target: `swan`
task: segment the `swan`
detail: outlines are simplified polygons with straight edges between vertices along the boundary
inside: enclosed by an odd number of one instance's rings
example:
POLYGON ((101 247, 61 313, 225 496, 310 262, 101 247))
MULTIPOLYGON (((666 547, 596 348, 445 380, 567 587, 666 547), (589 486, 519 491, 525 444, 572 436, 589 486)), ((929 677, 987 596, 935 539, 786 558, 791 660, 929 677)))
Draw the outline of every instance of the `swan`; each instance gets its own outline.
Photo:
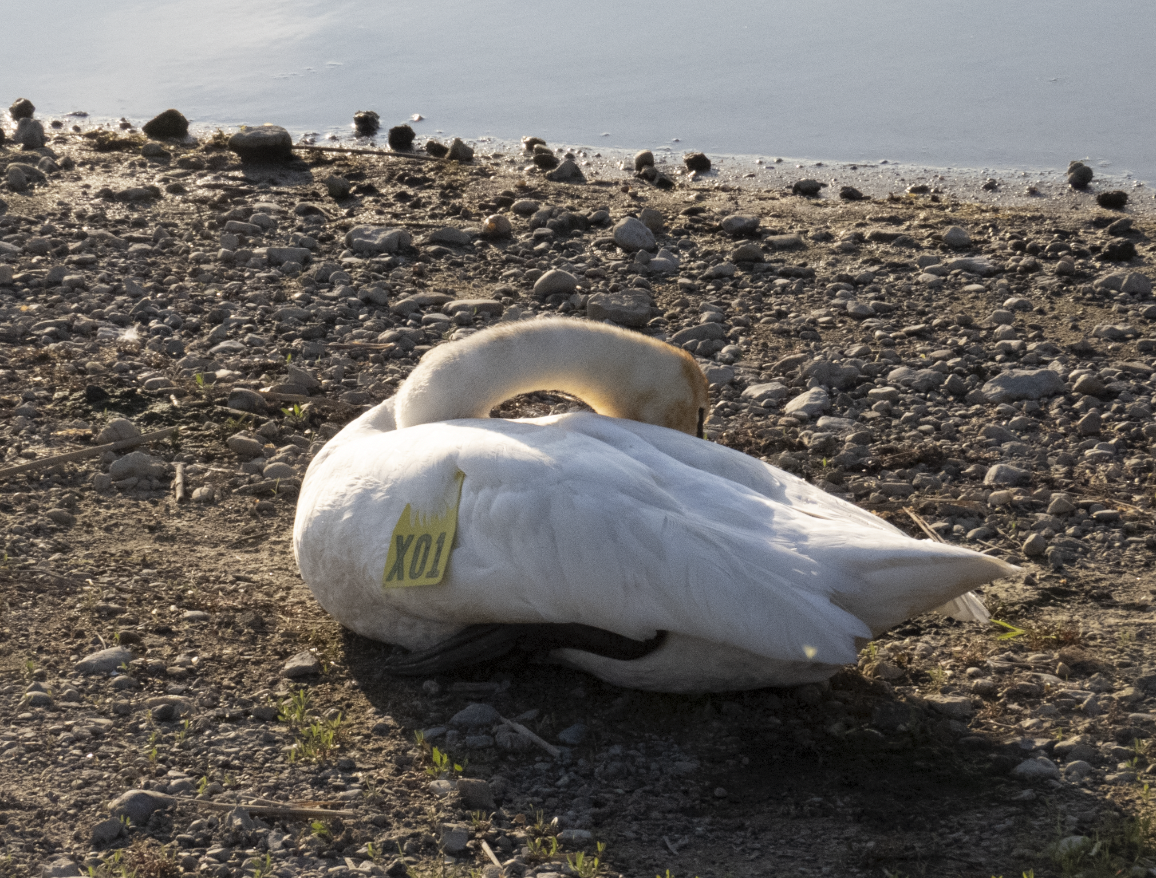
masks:
POLYGON ((525 648, 623 687, 672 692, 722 691, 818 682, 855 660, 865 642, 912 616, 937 608, 963 619, 986 620, 986 612, 970 589, 1018 570, 1004 561, 956 546, 910 538, 883 520, 769 464, 701 438, 709 401, 706 379, 691 355, 664 342, 605 324, 556 317, 494 326, 429 351, 395 394, 350 423, 317 453, 303 480, 294 524, 294 552, 302 577, 323 608, 355 632, 411 651, 389 665, 396 673, 427 674, 525 648), (487 418, 492 407, 519 394, 552 389, 575 395, 595 410, 516 420, 487 418))

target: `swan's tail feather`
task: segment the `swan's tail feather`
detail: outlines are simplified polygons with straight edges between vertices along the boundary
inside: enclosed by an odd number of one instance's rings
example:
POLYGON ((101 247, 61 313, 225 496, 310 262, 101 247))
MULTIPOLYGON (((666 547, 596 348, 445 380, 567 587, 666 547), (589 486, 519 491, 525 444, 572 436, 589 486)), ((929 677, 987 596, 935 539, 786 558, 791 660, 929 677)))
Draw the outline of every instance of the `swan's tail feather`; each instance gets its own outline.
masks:
POLYGON ((1016 573, 1020 569, 1000 559, 955 546, 919 541, 917 550, 882 551, 873 564, 867 559, 860 559, 859 574, 866 587, 855 593, 840 593, 837 603, 866 622, 875 636, 910 617, 931 611, 937 611, 961 620, 987 622, 988 615, 978 598, 970 593, 973 588, 1016 573))
POLYGON ((986 624, 991 621, 990 615, 980 599, 974 592, 968 592, 937 607, 932 611, 942 615, 946 615, 958 621, 971 621, 986 624))

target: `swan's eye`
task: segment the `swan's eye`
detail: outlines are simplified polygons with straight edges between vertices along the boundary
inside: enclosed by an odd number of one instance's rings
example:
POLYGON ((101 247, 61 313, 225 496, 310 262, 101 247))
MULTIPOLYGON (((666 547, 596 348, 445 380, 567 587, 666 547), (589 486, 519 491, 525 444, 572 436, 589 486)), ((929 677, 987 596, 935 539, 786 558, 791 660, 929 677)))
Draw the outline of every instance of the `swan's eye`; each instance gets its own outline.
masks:
POLYGON ((698 415, 696 431, 696 436, 699 438, 704 438, 705 407, 698 410, 698 415))

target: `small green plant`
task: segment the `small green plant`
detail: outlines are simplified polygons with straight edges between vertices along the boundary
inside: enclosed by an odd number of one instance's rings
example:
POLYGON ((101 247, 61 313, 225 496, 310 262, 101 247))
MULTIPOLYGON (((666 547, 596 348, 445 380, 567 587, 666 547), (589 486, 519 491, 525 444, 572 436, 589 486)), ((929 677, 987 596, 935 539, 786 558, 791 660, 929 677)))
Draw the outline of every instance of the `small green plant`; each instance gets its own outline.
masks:
POLYGON ((469 813, 472 828, 474 832, 483 832, 488 831, 491 825, 491 819, 481 810, 476 810, 469 813))
POLYGON ((1137 635, 1135 631, 1130 629, 1120 630, 1118 635, 1118 639, 1120 646, 1125 647, 1135 644, 1137 635))
POLYGON ((309 419, 299 403, 295 403, 291 406, 285 407, 281 409, 282 414, 292 427, 299 428, 306 426, 309 419))
POLYGON ((929 685, 930 689, 939 690, 947 683, 947 673, 945 669, 937 665, 928 670, 929 685))
POLYGON ((24 661, 23 670, 25 678, 30 680, 34 677, 39 666, 35 659, 29 658, 24 661))
POLYGON ((369 841, 366 845, 367 854, 370 860, 376 862, 380 859, 381 852, 377 850, 373 842, 369 841))
POLYGON ((203 374, 199 372, 194 375, 194 380, 199 389, 203 390, 205 386, 205 378, 203 374))
POLYGON ((323 841, 330 841, 332 837, 328 824, 320 820, 313 820, 310 825, 312 834, 323 841))
POLYGON ((287 724, 292 727, 302 726, 309 722, 310 717, 308 711, 310 698, 308 692, 304 689, 300 689, 291 695, 289 699, 277 703, 278 713, 278 720, 287 724))
POLYGON ((596 878, 602 870, 602 859, 605 849, 605 844, 599 841, 596 845, 597 855, 590 857, 580 851, 566 856, 566 862, 579 878, 596 878))
POLYGON ((536 839, 532 839, 527 842, 527 848, 530 858, 543 861, 553 858, 558 853, 558 840, 556 836, 548 835, 536 839))
POLYGON ((182 743, 188 738, 191 728, 191 723, 189 719, 185 719, 181 725, 181 729, 177 735, 177 742, 182 743))
POLYGON ((210 783, 209 776, 205 775, 200 778, 197 788, 197 796, 204 795, 210 783))
POLYGON ((273 865, 271 859, 271 855, 267 852, 262 860, 255 865, 253 873, 253 878, 266 878, 273 873, 273 865))
POLYGON ((1005 630, 998 637, 999 640, 1012 640, 1028 634, 1027 630, 1001 620, 996 619, 992 619, 992 624, 1005 630))
POLYGON ((448 753, 441 751, 435 745, 430 752, 431 765, 426 767, 426 773, 432 777, 439 778, 451 774, 461 774, 464 769, 465 760, 460 764, 453 761, 448 753))

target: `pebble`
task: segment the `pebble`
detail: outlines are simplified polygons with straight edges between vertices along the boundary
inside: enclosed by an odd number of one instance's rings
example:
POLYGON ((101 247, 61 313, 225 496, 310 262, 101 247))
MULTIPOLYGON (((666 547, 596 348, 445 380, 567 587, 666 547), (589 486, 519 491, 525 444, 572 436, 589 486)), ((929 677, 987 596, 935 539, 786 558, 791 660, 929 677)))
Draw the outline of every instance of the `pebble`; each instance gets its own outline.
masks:
POLYGON ((472 728, 489 727, 499 722, 501 718, 499 713, 493 706, 483 703, 472 703, 455 714, 449 721, 449 725, 456 727, 465 727, 472 728))
POLYGON ((485 780, 468 778, 460 778, 456 784, 462 809, 466 811, 482 810, 488 813, 493 811, 496 807, 494 796, 489 784, 485 780))
POLYGON ((795 182, 792 186, 792 194, 807 197, 817 197, 826 185, 814 179, 804 179, 795 182))
POLYGON ((75 669, 82 674, 106 674, 115 671, 123 664, 127 664, 133 660, 133 653, 124 647, 116 646, 92 653, 80 659, 75 665, 75 669))
POLYGON ((952 226, 943 233, 943 241, 948 246, 957 249, 965 249, 970 247, 972 243, 971 237, 966 230, 958 226, 952 226))
POLYGON ((586 179, 579 166, 573 160, 567 159, 559 163, 558 167, 546 174, 545 178, 551 182, 568 183, 573 184, 584 183, 586 179))
POLYGON ((577 723, 564 729, 558 733, 558 741, 564 745, 573 746, 577 746, 583 742, 587 733, 587 726, 581 723, 577 723))
POLYGON ((616 224, 613 229, 613 241, 624 250, 631 253, 641 250, 650 251, 656 249, 656 242, 653 232, 636 217, 625 217, 616 224))
POLYGON ((474 149, 459 138, 454 138, 445 157, 450 161, 456 161, 462 163, 468 163, 473 161, 474 155, 474 149))
POLYGON ((1036 400, 1063 392, 1066 387, 1062 378, 1057 372, 1047 369, 1029 370, 1009 369, 990 379, 983 385, 982 391, 987 400, 992 403, 1007 403, 1022 400, 1036 400))
POLYGON ((587 317, 592 320, 601 321, 607 320, 619 325, 632 328, 645 327, 651 318, 651 298, 648 294, 640 292, 619 292, 617 293, 597 293, 590 296, 587 305, 587 317))
POLYGON ((322 664, 312 652, 304 651, 295 655, 285 662, 281 670, 281 676, 286 678, 293 679, 320 673, 322 664))
POLYGON ((574 275, 567 271, 559 269, 553 269, 546 272, 534 283, 533 290, 534 296, 539 299, 544 299, 552 295, 571 295, 577 288, 578 280, 574 275))
POLYGON ((445 853, 454 856, 464 854, 468 849, 468 844, 472 836, 468 826, 463 824, 453 823, 447 823, 442 826, 440 841, 440 846, 445 853))
POLYGON ((1070 186, 1074 189, 1082 190, 1090 183, 1094 176, 1093 170, 1082 162, 1074 161, 1070 163, 1068 170, 1068 181, 1070 186))
POLYGON ((635 172, 641 171, 644 167, 653 167, 655 163, 653 152, 649 150, 641 150, 634 157, 633 163, 635 172))
POLYGON ((723 231, 732 236, 749 236, 756 233, 761 223, 759 217, 733 214, 724 218, 721 223, 723 231))
POLYGON ((784 407, 784 414, 789 415, 801 415, 806 418, 816 418, 823 413, 829 410, 831 406, 831 401, 827 392, 821 388, 813 388, 789 400, 784 407))
POLYGON ((232 135, 228 142, 228 147, 244 161, 280 163, 285 162, 292 158, 292 137, 284 127, 268 124, 259 126, 246 128, 232 135))
POLYGON ((345 246, 357 253, 372 255, 385 254, 393 254, 412 246, 412 236, 404 229, 357 225, 350 229, 344 237, 345 246))
POLYGON ((1029 781, 1060 780, 1060 770, 1055 763, 1045 757, 1038 757, 1025 760, 1013 768, 1011 772, 1012 776, 1029 781))
POLYGON ((174 804, 174 800, 169 796, 149 790, 141 790, 137 789, 125 792, 110 803, 109 808, 110 815, 115 818, 127 817, 133 826, 141 827, 145 825, 154 812, 168 808, 174 804))
POLYGON ((47 140, 44 128, 40 121, 30 118, 22 118, 18 122, 12 137, 13 142, 19 144, 26 150, 42 149, 46 146, 47 140))
POLYGON ((684 164, 687 170, 696 173, 704 173, 711 170, 711 160, 704 153, 698 152, 685 154, 683 158, 684 164))
POLYGON ((1028 471, 1012 465, 1000 463, 988 468, 983 481, 985 485, 1000 486, 1014 486, 1027 484, 1030 480, 1031 475, 1028 471))
POLYGON ((149 137, 159 139, 165 139, 169 138, 182 139, 188 136, 189 123, 186 117, 179 111, 175 109, 168 109, 157 115, 142 126, 143 133, 149 137))
POLYGON ((32 118, 35 112, 35 105, 28 99, 22 97, 17 99, 9 106, 9 115, 15 121, 32 118))

